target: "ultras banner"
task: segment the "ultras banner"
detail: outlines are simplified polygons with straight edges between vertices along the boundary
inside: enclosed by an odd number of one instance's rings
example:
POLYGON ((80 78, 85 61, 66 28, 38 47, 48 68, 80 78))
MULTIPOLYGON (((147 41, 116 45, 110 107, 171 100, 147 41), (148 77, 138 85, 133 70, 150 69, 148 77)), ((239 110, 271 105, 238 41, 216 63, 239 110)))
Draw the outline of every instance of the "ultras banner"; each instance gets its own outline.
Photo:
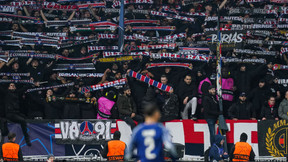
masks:
POLYGON ((288 125, 288 121, 284 120, 277 121, 273 120, 268 120, 266 121, 262 121, 258 122, 258 131, 259 151, 259 155, 262 156, 287 157, 288 153, 288 125))
POLYGON ((116 130, 116 120, 91 120, 87 121, 81 120, 56 120, 55 123, 55 139, 57 144, 100 144, 98 143, 104 140, 109 140, 113 139, 113 134, 116 130))
MULTIPOLYGON (((239 31, 221 31, 221 43, 222 51, 232 50, 235 48, 242 48, 243 46, 243 38, 246 34, 246 31, 241 30, 239 31)), ((207 35, 207 39, 210 50, 216 51, 216 47, 218 40, 218 36, 217 31, 207 31, 205 34, 207 35)))

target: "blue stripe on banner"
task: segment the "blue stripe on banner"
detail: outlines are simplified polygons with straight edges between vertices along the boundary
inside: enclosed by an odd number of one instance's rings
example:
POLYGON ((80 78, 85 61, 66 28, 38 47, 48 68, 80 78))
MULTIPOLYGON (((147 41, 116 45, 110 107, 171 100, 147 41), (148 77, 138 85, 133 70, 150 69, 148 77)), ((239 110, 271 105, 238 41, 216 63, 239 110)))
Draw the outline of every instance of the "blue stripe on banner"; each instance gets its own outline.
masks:
POLYGON ((152 85, 156 87, 157 87, 158 83, 158 82, 154 80, 153 84, 152 85))

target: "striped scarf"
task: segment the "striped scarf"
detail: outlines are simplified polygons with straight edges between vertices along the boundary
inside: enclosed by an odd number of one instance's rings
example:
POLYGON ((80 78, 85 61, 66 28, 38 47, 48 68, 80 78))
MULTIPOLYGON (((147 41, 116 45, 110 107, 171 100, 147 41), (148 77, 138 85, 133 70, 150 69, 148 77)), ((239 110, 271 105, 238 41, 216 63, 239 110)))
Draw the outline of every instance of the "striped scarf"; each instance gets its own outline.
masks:
POLYGON ((134 71, 130 70, 130 73, 129 71, 128 76, 138 79, 141 81, 146 83, 152 86, 156 87, 161 90, 168 92, 169 92, 174 89, 170 86, 166 85, 154 80, 140 74, 134 71))
POLYGON ((88 20, 55 20, 51 21, 53 20, 47 21, 45 23, 46 27, 51 27, 66 26, 82 25, 89 24, 91 21, 91 19, 86 19, 88 20))
POLYGON ((171 18, 185 21, 194 22, 195 22, 195 19, 194 18, 182 16, 178 15, 170 14, 162 12, 154 11, 150 11, 150 14, 154 16, 168 17, 171 18))
POLYGON ((163 67, 181 67, 186 68, 190 70, 192 70, 192 65, 188 63, 174 63, 168 62, 170 63, 151 63, 147 64, 147 70, 148 68, 163 67))
POLYGON ((261 59, 245 59, 231 58, 225 58, 224 57, 223 62, 228 63, 262 63, 262 64, 266 63, 265 59, 259 58, 261 59))
POLYGON ((29 89, 26 89, 28 90, 24 93, 27 93, 35 91, 40 91, 50 89, 56 88, 67 87, 75 85, 74 84, 74 82, 70 83, 69 83, 58 85, 53 86, 41 87, 29 89))
POLYGON ((151 24, 160 25, 160 21, 158 20, 152 20, 138 19, 134 19, 130 20, 126 20, 125 19, 124 24, 128 25, 126 24, 151 24))
POLYGON ((98 90, 104 89, 117 86, 120 85, 125 85, 127 81, 126 78, 125 79, 121 79, 105 83, 93 85, 84 87, 81 88, 81 92, 82 94, 85 93, 98 90))
POLYGON ((160 54, 156 53, 152 53, 151 56, 152 58, 157 59, 161 59, 165 58, 172 59, 181 59, 185 60, 198 61, 203 61, 208 62, 210 60, 210 56, 203 55, 199 54, 195 55, 191 54, 187 55, 174 53, 162 53, 160 54))

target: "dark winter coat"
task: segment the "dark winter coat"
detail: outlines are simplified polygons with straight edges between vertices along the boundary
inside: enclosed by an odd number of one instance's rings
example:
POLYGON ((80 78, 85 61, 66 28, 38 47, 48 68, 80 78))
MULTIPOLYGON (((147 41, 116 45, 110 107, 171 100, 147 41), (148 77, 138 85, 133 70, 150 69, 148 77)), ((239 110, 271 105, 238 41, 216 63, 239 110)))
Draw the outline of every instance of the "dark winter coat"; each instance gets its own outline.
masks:
POLYGON ((248 119, 254 118, 256 117, 255 110, 254 112, 253 107, 251 103, 249 102, 245 102, 241 103, 239 100, 236 104, 235 102, 230 108, 229 107, 228 114, 230 118, 245 119, 243 120, 248 119))
POLYGON ((217 119, 220 114, 221 114, 219 108, 218 102, 216 98, 216 96, 214 96, 210 94, 211 95, 205 95, 203 98, 202 104, 204 108, 204 118, 207 119, 217 119))
POLYGON ((271 107, 270 107, 268 103, 265 103, 263 107, 262 106, 261 114, 261 118, 266 118, 268 120, 275 120, 273 119, 278 118, 278 107, 275 105, 271 107))

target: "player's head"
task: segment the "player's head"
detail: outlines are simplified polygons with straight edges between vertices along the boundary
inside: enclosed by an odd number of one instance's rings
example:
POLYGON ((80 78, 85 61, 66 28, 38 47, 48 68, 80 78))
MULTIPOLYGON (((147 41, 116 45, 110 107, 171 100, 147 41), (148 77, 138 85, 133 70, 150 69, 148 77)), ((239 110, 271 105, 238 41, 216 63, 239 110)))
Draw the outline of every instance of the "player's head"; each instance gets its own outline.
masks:
POLYGON ((158 109, 157 105, 153 104, 149 104, 147 105, 146 105, 144 109, 144 115, 146 120, 148 118, 153 120, 157 122, 157 120, 158 122, 161 116, 160 110, 158 109))
POLYGON ((120 131, 115 131, 113 137, 114 140, 120 140, 121 136, 121 135, 120 131))

